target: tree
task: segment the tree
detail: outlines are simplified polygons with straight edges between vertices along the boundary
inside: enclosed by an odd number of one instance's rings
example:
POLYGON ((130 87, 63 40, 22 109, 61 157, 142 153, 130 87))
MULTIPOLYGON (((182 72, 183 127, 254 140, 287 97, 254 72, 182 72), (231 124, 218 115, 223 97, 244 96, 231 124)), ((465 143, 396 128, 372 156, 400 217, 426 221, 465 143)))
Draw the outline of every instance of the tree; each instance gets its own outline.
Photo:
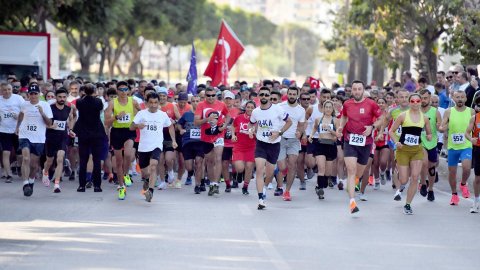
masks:
POLYGON ((65 33, 70 43, 77 53, 81 66, 80 75, 88 76, 92 59, 97 52, 97 45, 102 38, 112 33, 122 21, 129 18, 133 3, 131 0, 93 0, 89 1, 73 0, 71 5, 60 5, 56 14, 51 19, 58 29, 65 33))

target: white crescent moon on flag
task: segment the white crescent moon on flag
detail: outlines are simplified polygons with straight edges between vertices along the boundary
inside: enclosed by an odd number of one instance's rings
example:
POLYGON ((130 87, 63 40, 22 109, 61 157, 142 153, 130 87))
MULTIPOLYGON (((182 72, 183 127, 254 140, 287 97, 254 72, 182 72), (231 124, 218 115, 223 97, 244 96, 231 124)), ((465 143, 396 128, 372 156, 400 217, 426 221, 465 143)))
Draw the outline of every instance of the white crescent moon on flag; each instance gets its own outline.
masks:
POLYGON ((228 59, 230 55, 231 51, 231 49, 229 43, 223 39, 219 39, 218 44, 220 45, 224 44, 223 45, 225 49, 226 59, 228 59))

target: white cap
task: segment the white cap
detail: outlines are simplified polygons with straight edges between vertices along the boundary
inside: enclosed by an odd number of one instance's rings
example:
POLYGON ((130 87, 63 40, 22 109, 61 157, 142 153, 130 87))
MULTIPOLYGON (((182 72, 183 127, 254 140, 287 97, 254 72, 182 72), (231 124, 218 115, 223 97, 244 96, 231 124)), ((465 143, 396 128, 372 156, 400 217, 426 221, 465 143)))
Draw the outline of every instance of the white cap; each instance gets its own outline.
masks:
POLYGON ((227 90, 225 91, 224 92, 224 99, 228 98, 235 99, 235 96, 231 91, 227 90))

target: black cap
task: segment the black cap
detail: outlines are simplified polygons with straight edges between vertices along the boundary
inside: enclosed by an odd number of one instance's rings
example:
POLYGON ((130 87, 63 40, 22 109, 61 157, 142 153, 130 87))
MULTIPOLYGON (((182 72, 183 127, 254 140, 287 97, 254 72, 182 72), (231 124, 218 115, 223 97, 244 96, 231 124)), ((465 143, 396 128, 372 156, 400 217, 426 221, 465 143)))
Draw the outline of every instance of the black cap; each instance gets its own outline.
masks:
POLYGON ((33 85, 29 86, 28 91, 28 93, 34 93, 32 92, 40 93, 40 89, 38 85, 36 84, 31 84, 33 85))

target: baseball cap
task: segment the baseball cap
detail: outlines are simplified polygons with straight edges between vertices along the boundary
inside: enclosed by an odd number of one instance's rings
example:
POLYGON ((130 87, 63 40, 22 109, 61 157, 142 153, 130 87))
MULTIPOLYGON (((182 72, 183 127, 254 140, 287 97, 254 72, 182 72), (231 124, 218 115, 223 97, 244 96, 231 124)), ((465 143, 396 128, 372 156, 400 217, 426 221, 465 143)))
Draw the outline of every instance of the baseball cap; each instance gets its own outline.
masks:
POLYGON ((157 89, 157 93, 160 94, 168 95, 168 91, 166 87, 160 87, 157 89))
POLYGON ((240 92, 247 91, 248 91, 248 85, 242 85, 240 89, 240 92))
POLYGON ((169 89, 168 92, 168 96, 169 98, 173 98, 175 94, 175 92, 171 89, 169 89))
POLYGON ((30 86, 29 85, 28 92, 29 93, 34 93, 32 92, 40 93, 40 89, 38 85, 34 84, 30 86))
POLYGON ((224 92, 224 96, 225 100, 227 98, 235 99, 235 96, 231 91, 227 90, 225 91, 224 92))
POLYGON ((178 101, 187 101, 188 99, 188 94, 184 92, 180 92, 182 93, 179 93, 178 97, 178 101))

